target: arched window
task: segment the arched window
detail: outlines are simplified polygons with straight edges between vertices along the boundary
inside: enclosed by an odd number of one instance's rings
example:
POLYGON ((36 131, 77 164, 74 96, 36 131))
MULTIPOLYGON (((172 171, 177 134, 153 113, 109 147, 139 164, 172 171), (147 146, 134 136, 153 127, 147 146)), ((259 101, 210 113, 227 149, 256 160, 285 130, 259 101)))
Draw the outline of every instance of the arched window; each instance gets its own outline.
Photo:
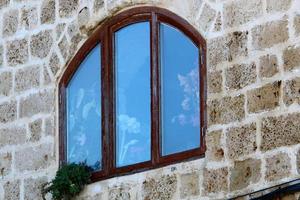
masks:
POLYGON ((141 7, 128 10, 114 17, 100 26, 85 43, 69 64, 59 84, 60 124, 60 162, 85 162, 95 170, 92 177, 93 181, 138 171, 155 168, 203 156, 205 151, 204 135, 205 119, 205 86, 206 80, 205 55, 206 45, 204 40, 195 29, 184 20, 172 13, 164 9, 152 7, 141 7))

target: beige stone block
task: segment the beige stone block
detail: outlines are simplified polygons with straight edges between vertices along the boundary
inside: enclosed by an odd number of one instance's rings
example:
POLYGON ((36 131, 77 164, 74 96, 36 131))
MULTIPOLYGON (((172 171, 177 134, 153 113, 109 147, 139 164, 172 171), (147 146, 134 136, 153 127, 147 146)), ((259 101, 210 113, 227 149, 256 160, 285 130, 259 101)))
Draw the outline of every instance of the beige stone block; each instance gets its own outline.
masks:
POLYGON ((238 95, 240 96, 229 97, 225 97, 221 99, 216 99, 208 102, 208 123, 209 125, 218 124, 224 124, 236 121, 239 121, 244 118, 245 114, 244 106, 245 100, 244 95, 238 95))
POLYGON ((100 10, 104 8, 104 0, 94 0, 93 8, 95 13, 99 12, 100 10))
POLYGON ((68 41, 67 40, 66 36, 64 35, 58 44, 58 46, 60 50, 61 54, 65 60, 69 60, 68 59, 70 55, 69 54, 69 50, 70 46, 68 41))
POLYGON ((254 20, 263 15, 263 5, 262 0, 237 0, 235 1, 229 2, 224 4, 224 11, 223 9, 224 15, 224 21, 225 27, 232 27, 239 26, 246 23, 254 20))
POLYGON ((16 101, 12 101, 8 102, 4 102, 0 104, 0 114, 1 112, 0 119, 0 123, 5 123, 14 121, 17 117, 17 105, 16 101))
POLYGON ((250 124, 244 125, 240 127, 236 127, 227 129, 226 132, 226 138, 228 150, 228 156, 232 159, 236 159, 242 156, 245 156, 255 152, 257 148, 256 139, 256 126, 255 122, 250 124))
POLYGON ((7 200, 16 200, 20 199, 20 180, 11 180, 13 181, 8 181, 3 185, 4 193, 4 199, 7 200))
POLYGON ((254 63, 250 63, 252 64, 237 64, 225 70, 225 84, 226 88, 232 90, 230 89, 236 90, 244 88, 244 87, 256 82, 256 76, 257 78, 256 71, 256 64, 254 63))
POLYGON ((207 134, 206 134, 205 138, 207 150, 206 151, 206 157, 208 160, 215 161, 221 161, 224 157, 224 150, 221 144, 222 132, 222 130, 217 130, 219 131, 214 131, 207 134))
POLYGON ((242 161, 238 161, 234 162, 234 167, 231 168, 230 185, 230 189, 231 191, 240 190, 244 188, 245 188, 251 184, 257 183, 260 179, 262 175, 261 174, 261 161, 257 159, 253 159, 251 158, 242 161))
POLYGON ((25 28, 27 30, 31 30, 35 28, 37 28, 38 24, 38 12, 36 7, 23 7, 21 11, 21 26, 25 28))
POLYGON ((54 118, 52 117, 48 117, 50 118, 46 118, 45 121, 45 135, 49 136, 47 135, 54 136, 55 134, 55 127, 54 118))
POLYGON ((48 181, 47 178, 48 177, 38 177, 40 178, 32 179, 34 178, 29 178, 24 180, 24 200, 43 200, 41 192, 42 189, 42 185, 46 183, 48 181))
POLYGON ((152 199, 161 200, 169 200, 173 199, 173 196, 177 189, 177 179, 176 175, 164 175, 164 176, 152 178, 145 180, 142 187, 143 188, 142 195, 144 200, 152 199))
POLYGON ((294 145, 300 143, 300 114, 296 113, 294 114, 289 114, 285 116, 271 117, 264 118, 262 121, 261 130, 261 147, 262 151, 266 151, 274 149, 279 147, 284 146, 294 145))
POLYGON ((3 71, 5 72, 0 72, 0 96, 9 96, 11 94, 12 90, 12 73, 9 71, 3 71))
POLYGON ((55 78, 57 74, 60 69, 61 65, 60 66, 60 61, 58 55, 56 53, 52 53, 51 58, 50 56, 49 66, 52 73, 55 78))
MULTIPOLYGON (((126 186, 123 185, 119 186, 113 187, 109 189, 109 199, 112 200, 131 200, 130 190, 130 186, 126 186)), ((131 188, 133 187, 132 185, 131 188)))
POLYGON ((76 12, 78 8, 79 4, 79 0, 59 0, 59 16, 62 18, 69 17, 73 16, 76 12))
POLYGON ((289 157, 288 154, 284 153, 280 153, 271 157, 266 158, 266 173, 265 177, 267 181, 273 181, 281 179, 289 176, 291 172, 291 162, 289 157))
POLYGON ((12 128, 1 128, 0 131, 0 147, 2 147, 8 145, 17 145, 25 143, 26 139, 26 131, 25 127, 20 126, 16 126, 12 128))
POLYGON ((42 120, 40 119, 38 119, 34 121, 30 123, 29 123, 30 139, 30 141, 36 141, 40 140, 42 132, 42 120))
POLYGON ((259 70, 259 76, 262 78, 268 78, 273 76, 279 72, 278 65, 277 57, 274 55, 268 55, 270 54, 263 56, 259 58, 260 67, 259 70))
POLYGON ((247 105, 249 113, 255 113, 263 111, 271 110, 279 106, 280 91, 281 81, 276 81, 276 82, 268 84, 265 85, 259 88, 251 90, 247 92, 247 105))
POLYGON ((288 80, 284 82, 283 93, 283 99, 284 103, 288 106, 294 103, 300 104, 300 77, 298 77, 291 80, 288 80))
POLYGON ((278 11, 284 11, 288 10, 291 6, 291 4, 292 0, 268 0, 266 1, 267 5, 267 12, 270 13, 278 11))
POLYGON ((289 45, 283 52, 284 70, 292 70, 298 67, 300 67, 300 47, 290 46, 289 45))
POLYGON ((222 92, 222 81, 223 83, 222 72, 220 71, 214 71, 212 72, 208 72, 208 78, 207 82, 208 86, 208 92, 211 93, 218 93, 222 92))
POLYGON ((54 109, 54 92, 51 90, 43 90, 38 93, 32 94, 25 98, 22 98, 20 101, 20 116, 21 118, 26 117, 30 117, 36 114, 41 113, 49 113, 53 111, 54 109))
POLYGON ((300 14, 299 14, 295 16, 294 20, 294 24, 295 32, 296 36, 300 36, 300 14))
POLYGON ((199 174, 196 172, 191 172, 193 173, 183 174, 180 177, 181 180, 180 185, 180 198, 185 198, 189 197, 198 196, 200 193, 199 178, 199 174))
POLYGON ((16 33, 16 32, 18 28, 18 21, 19 13, 17 9, 12 9, 10 10, 9 10, 3 14, 3 21, 2 30, 2 34, 4 37, 9 36, 11 36, 16 33))
POLYGON ((204 31, 205 32, 209 31, 211 26, 212 26, 213 23, 216 16, 216 11, 213 9, 207 4, 205 4, 200 15, 199 20, 199 25, 200 29, 204 31))
POLYGON ((260 49, 269 48, 277 44, 282 43, 288 40, 289 36, 288 31, 288 21, 286 18, 276 21, 268 22, 264 24, 259 25, 255 27, 251 30, 253 41, 252 39, 252 44, 255 49, 260 49))
POLYGON ((28 60, 28 41, 25 39, 19 39, 21 40, 17 40, 11 41, 7 43, 7 47, 6 58, 8 65, 14 66, 20 64, 25 64, 28 60))
POLYGON ((226 168, 220 168, 218 169, 206 169, 204 170, 203 185, 203 191, 205 195, 211 193, 217 193, 223 191, 227 191, 228 189, 228 169, 226 168))
POLYGON ((207 56, 208 62, 208 66, 214 67, 216 65, 222 62, 227 61, 231 61, 238 57, 242 56, 244 57, 248 56, 248 48, 247 44, 248 38, 248 31, 243 32, 237 31, 236 32, 230 33, 226 35, 211 39, 207 41, 208 45, 207 56))
POLYGON ((0 178, 2 178, 9 174, 10 174, 12 166, 12 154, 9 152, 5 152, 7 153, 0 153, 0 178))
POLYGON ((53 31, 47 30, 46 31, 42 31, 32 36, 30 42, 30 47, 32 56, 39 57, 37 58, 42 58, 46 57, 49 53, 51 49, 53 43, 52 32, 53 31))
POLYGON ((15 156, 15 166, 16 170, 21 172, 26 171, 35 171, 40 169, 44 169, 50 166, 56 158, 53 155, 54 150, 53 149, 53 144, 49 143, 45 144, 42 144, 38 146, 34 147, 28 147, 22 150, 18 151, 16 151, 15 156))
POLYGON ((55 0, 44 0, 41 7, 41 23, 44 24, 51 24, 55 22, 55 9, 56 7, 55 0))
POLYGON ((38 87, 40 84, 40 66, 31 66, 29 67, 23 68, 16 71, 15 78, 15 91, 18 92, 24 91, 30 89, 38 87))

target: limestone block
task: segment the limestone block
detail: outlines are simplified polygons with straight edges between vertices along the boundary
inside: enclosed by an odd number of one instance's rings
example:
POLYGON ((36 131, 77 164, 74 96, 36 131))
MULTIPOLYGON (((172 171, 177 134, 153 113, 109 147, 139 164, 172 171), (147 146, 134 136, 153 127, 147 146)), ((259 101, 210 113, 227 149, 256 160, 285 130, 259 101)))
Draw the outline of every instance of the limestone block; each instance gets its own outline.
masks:
POLYGON ((55 22, 55 9, 56 7, 55 0, 44 0, 42 4, 41 11, 42 9, 41 14, 41 23, 44 24, 51 24, 55 22))
POLYGON ((222 81, 223 83, 222 72, 220 71, 214 71, 212 72, 208 72, 208 78, 207 82, 208 86, 208 92, 211 93, 218 93, 222 92, 222 81))
POLYGON ((28 60, 28 41, 25 39, 19 39, 21 40, 16 40, 8 42, 7 44, 7 48, 6 59, 9 65, 14 66, 20 64, 25 64, 28 60))
POLYGON ((16 71, 15 78, 15 91, 18 92, 24 91, 33 88, 38 87, 40 84, 40 67, 38 66, 32 66, 24 68, 23 68, 16 71))
POLYGON ((3 19, 2 32, 3 36, 10 36, 16 33, 16 32, 18 28, 18 18, 19 13, 17 9, 13 9, 4 13, 3 19))
POLYGON ((278 67, 278 63, 276 55, 268 55, 270 54, 263 56, 259 58, 260 67, 259 70, 259 76, 263 78, 268 78, 273 76, 279 72, 278 67))
POLYGON ((213 131, 207 134, 206 134, 205 138, 207 150, 206 151, 206 157, 208 160, 215 161, 221 161, 224 157, 224 150, 221 144, 222 132, 222 130, 217 130, 219 131, 213 131))
POLYGON ((188 197, 198 196, 200 193, 199 178, 199 174, 196 172, 191 172, 193 173, 183 174, 180 177, 181 181, 180 188, 180 198, 183 198, 181 199, 188 197))
POLYGON ((283 51, 283 52, 284 70, 292 70, 296 68, 296 67, 300 67, 300 47, 290 46, 283 51))
POLYGON ((12 128, 1 128, 0 131, 0 147, 2 147, 8 145, 16 145, 25 143, 26 139, 26 128, 22 126, 16 126, 12 128))
POLYGON ((218 169, 206 169, 204 170, 203 185, 203 190, 204 194, 215 193, 217 193, 223 191, 227 191, 228 189, 228 169, 226 168, 220 168, 218 169))
POLYGON ((12 88, 12 73, 9 71, 3 71, 5 72, 0 72, 0 97, 3 96, 9 96, 11 94, 12 88))
POLYGON ((0 104, 0 114, 1 112, 0 119, 0 123, 5 123, 13 121, 17 118, 17 105, 16 101, 12 101, 8 102, 4 102, 0 104))
POLYGON ((266 158, 266 180, 271 181, 273 181, 281 179, 286 177, 290 175, 291 171, 291 162, 289 157, 288 154, 284 153, 280 153, 271 157, 266 158))
POLYGON ((52 32, 49 30, 45 30, 47 31, 42 31, 32 36, 30 42, 31 54, 36 57, 41 58, 42 58, 46 57, 49 53, 51 49, 53 43, 52 32))

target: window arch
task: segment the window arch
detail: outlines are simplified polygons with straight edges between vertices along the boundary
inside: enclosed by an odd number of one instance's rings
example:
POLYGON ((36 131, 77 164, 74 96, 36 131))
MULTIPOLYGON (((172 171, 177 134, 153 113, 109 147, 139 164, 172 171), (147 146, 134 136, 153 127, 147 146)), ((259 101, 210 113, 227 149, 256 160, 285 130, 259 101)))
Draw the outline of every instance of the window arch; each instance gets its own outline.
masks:
POLYGON ((59 83, 59 138, 60 163, 86 161, 94 170, 92 177, 93 181, 158 167, 203 156, 205 152, 204 136, 206 123, 206 60, 205 56, 206 48, 206 42, 195 29, 184 20, 171 12, 161 8, 153 7, 138 7, 122 12, 98 27, 70 62, 59 83))

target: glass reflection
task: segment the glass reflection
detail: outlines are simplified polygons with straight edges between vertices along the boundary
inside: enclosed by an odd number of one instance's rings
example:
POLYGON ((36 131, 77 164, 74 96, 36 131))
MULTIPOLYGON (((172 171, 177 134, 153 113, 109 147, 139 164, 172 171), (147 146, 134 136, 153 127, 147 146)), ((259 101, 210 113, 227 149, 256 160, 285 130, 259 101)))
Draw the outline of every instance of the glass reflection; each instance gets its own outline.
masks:
POLYGON ((100 43, 92 50, 81 64, 69 83, 66 91, 67 93, 67 159, 69 163, 74 162, 74 163, 85 162, 95 170, 101 169, 101 87, 100 52, 100 43))
POLYGON ((167 155, 184 151, 194 149, 200 146, 200 119, 199 96, 199 54, 198 49, 188 37, 173 27, 165 24, 160 24, 160 48, 161 76, 162 122, 162 155, 167 155))
POLYGON ((115 33, 115 53, 116 87, 116 145, 116 165, 119 167, 138 163, 150 160, 150 137, 150 122, 151 118, 150 103, 151 98, 150 95, 150 26, 149 22, 141 22, 124 27, 115 33))

